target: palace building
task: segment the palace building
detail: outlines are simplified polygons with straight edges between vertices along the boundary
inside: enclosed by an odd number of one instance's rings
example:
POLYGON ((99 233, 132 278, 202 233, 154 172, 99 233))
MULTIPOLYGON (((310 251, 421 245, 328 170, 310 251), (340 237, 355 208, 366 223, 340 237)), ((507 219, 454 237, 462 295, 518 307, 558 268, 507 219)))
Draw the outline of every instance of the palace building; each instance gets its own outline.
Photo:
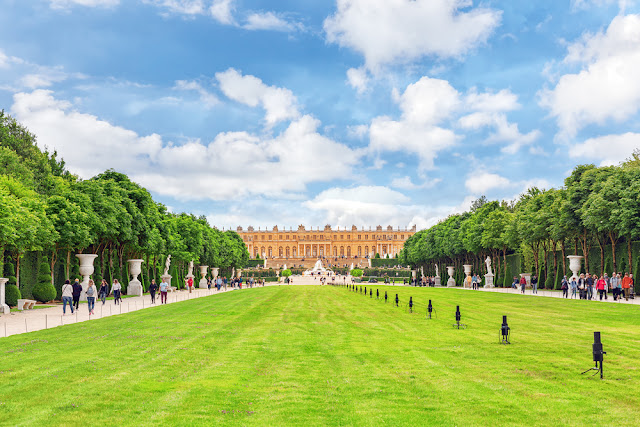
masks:
POLYGON ((308 230, 301 224, 296 230, 281 230, 276 226, 271 230, 256 230, 250 225, 246 231, 241 227, 237 227, 237 231, 242 238, 250 255, 255 258, 258 254, 263 259, 275 259, 328 258, 373 258, 377 252, 382 257, 395 257, 403 247, 405 241, 417 231, 415 225, 410 229, 393 229, 392 225, 385 228, 378 226, 373 230, 358 229, 355 225, 348 229, 333 229, 330 225, 320 228, 308 230))

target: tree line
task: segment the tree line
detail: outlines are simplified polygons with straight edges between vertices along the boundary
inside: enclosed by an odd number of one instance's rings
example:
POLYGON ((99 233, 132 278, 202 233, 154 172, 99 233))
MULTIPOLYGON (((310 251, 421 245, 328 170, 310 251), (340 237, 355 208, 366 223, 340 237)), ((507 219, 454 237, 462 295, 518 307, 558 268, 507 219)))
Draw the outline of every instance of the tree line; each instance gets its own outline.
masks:
POLYGON ((142 279, 146 287, 152 278, 158 279, 168 254, 172 255, 172 274, 179 284, 186 273, 189 261, 220 268, 222 274, 230 272, 232 268, 242 268, 250 256, 240 236, 232 231, 222 232, 209 224, 204 216, 197 217, 191 214, 169 212, 165 206, 153 200, 149 192, 123 174, 110 169, 90 179, 82 180, 68 171, 63 160, 58 158, 56 152, 41 151, 36 144, 36 136, 2 110, 0 116, 0 278, 9 276, 11 285, 27 290, 27 296, 33 296, 30 286, 38 288, 39 284, 20 284, 21 261, 27 254, 38 253, 40 268, 38 282, 42 281, 42 269, 49 274, 49 285, 61 286, 55 280, 56 272, 66 278, 78 276, 78 263, 74 253, 96 253, 94 280, 104 278, 111 282, 117 278, 125 285, 128 281, 127 259, 144 259, 142 279), (44 260, 49 268, 41 266, 44 260))
POLYGON ((400 255, 403 260, 413 266, 424 267, 425 273, 434 274, 434 264, 439 264, 441 276, 445 276, 444 266, 453 265, 459 272, 464 264, 473 264, 475 272, 487 273, 483 260, 490 255, 500 285, 508 286, 513 276, 523 271, 509 272, 507 257, 512 254, 518 254, 526 260, 525 265, 540 277, 540 283, 547 288, 558 288, 563 276, 569 273, 566 255, 584 255, 583 271, 598 274, 624 271, 640 273, 639 255, 634 240, 640 239, 640 151, 636 150, 630 159, 617 166, 597 167, 593 164, 576 166, 569 177, 565 179, 563 187, 544 190, 535 187, 530 188, 515 201, 488 201, 484 196, 474 202, 470 211, 450 216, 433 227, 420 231, 408 239, 400 255))

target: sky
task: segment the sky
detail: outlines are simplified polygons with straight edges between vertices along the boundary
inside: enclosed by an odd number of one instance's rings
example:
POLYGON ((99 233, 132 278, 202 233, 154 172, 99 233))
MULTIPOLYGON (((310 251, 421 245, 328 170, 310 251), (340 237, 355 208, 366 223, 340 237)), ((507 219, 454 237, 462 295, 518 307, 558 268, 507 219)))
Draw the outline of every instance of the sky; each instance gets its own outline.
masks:
POLYGON ((109 168, 124 173, 147 189, 172 211, 204 215, 218 228, 324 227, 382 226, 427 228, 453 213, 468 210, 471 202, 483 195, 492 200, 512 200, 529 187, 559 187, 577 164, 615 165, 627 159, 640 144, 640 1, 608 0, 536 1, 400 0, 0 0, 0 106, 37 136, 38 146, 59 152, 70 171, 85 180, 109 168))

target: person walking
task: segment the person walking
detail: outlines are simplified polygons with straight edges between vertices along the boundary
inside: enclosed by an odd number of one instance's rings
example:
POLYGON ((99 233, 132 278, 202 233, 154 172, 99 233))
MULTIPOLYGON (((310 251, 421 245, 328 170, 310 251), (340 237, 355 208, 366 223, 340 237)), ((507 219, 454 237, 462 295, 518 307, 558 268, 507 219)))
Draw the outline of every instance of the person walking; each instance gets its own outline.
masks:
POLYGON ((586 280, 584 274, 580 274, 580 276, 578 280, 578 287, 580 299, 586 299, 586 280))
POLYGON ((472 286, 473 290, 477 290, 478 288, 478 277, 474 274, 472 277, 471 282, 472 280, 472 286))
POLYGON ((612 275, 611 280, 611 285, 613 293, 613 297, 614 301, 617 301, 620 295, 621 289, 622 289, 620 276, 614 272, 612 275))
POLYGON ((93 280, 91 278, 88 283, 88 286, 86 291, 87 299, 89 314, 94 314, 95 302, 96 295, 97 293, 97 289, 93 280))
POLYGON ((98 292, 98 295, 101 300, 103 305, 105 304, 106 299, 109 294, 109 289, 107 281, 104 279, 102 279, 101 285, 98 292))
POLYGON ((158 285, 156 284, 155 279, 152 279, 149 287, 149 291, 151 299, 151 303, 154 304, 155 304, 156 293, 158 289, 158 285))
POLYGON ((526 283, 526 279, 523 275, 520 280, 521 292, 523 294, 525 294, 526 283))
POLYGON ((608 298, 608 293, 611 288, 611 285, 609 275, 608 277, 607 273, 604 273, 605 287, 605 291, 604 296, 606 301, 608 298))
POLYGON ((63 314, 66 315, 66 306, 68 303, 71 310, 71 314, 75 313, 72 301, 73 299, 73 287, 68 279, 66 279, 62 287, 63 314))
POLYGON ((111 289, 113 293, 114 297, 114 304, 117 305, 120 303, 121 299, 121 285, 118 280, 119 279, 114 279, 111 289))
POLYGON ((535 274, 534 274, 531 279, 532 290, 532 294, 537 294, 538 282, 538 276, 535 274))
POLYGON ((578 284, 575 276, 572 276, 570 284, 571 290, 571 299, 574 299, 576 296, 578 288, 578 284))
POLYGON ((72 294, 73 298, 73 304, 75 309, 77 310, 79 306, 79 302, 82 291, 83 290, 78 278, 76 278, 73 285, 72 284, 73 292, 72 294))
POLYGON ((631 279, 629 275, 629 273, 625 273, 624 278, 622 278, 622 282, 621 284, 625 299, 627 302, 629 299, 630 290, 631 284, 631 279))
POLYGON ((593 298, 594 294, 594 288, 596 284, 597 276, 594 275, 593 278, 588 272, 586 275, 586 281, 587 299, 590 300, 593 298))
POLYGON ((169 285, 168 284, 164 278, 162 278, 162 281, 159 287, 160 291, 161 300, 161 304, 165 304, 167 303, 167 299, 168 289, 169 285))
POLYGON ((601 302, 603 298, 604 295, 605 297, 606 289, 606 281, 605 281, 603 276, 600 276, 596 283, 596 288, 599 295, 599 298, 601 302))
POLYGON ((187 280, 187 284, 186 282, 189 292, 190 293, 192 293, 193 285, 193 278, 191 277, 190 276, 187 280))
POLYGON ((563 298, 568 298, 569 283, 568 282, 566 275, 562 278, 561 287, 563 294, 563 298))

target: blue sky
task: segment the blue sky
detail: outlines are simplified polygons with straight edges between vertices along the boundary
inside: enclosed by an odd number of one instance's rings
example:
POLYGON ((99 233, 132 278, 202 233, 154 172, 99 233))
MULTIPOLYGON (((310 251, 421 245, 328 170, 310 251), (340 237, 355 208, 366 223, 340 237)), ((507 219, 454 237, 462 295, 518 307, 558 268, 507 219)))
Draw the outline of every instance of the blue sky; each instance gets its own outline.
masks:
POLYGON ((173 210, 205 215, 218 227, 332 226, 429 226, 452 213, 466 210, 474 198, 514 199, 529 186, 558 187, 577 163, 618 164, 640 146, 640 5, 635 1, 591 0, 518 2, 511 1, 415 0, 256 1, 245 0, 4 0, 0 21, 0 105, 37 135, 39 144, 59 151, 71 171, 86 179, 110 167, 127 174, 173 210))

